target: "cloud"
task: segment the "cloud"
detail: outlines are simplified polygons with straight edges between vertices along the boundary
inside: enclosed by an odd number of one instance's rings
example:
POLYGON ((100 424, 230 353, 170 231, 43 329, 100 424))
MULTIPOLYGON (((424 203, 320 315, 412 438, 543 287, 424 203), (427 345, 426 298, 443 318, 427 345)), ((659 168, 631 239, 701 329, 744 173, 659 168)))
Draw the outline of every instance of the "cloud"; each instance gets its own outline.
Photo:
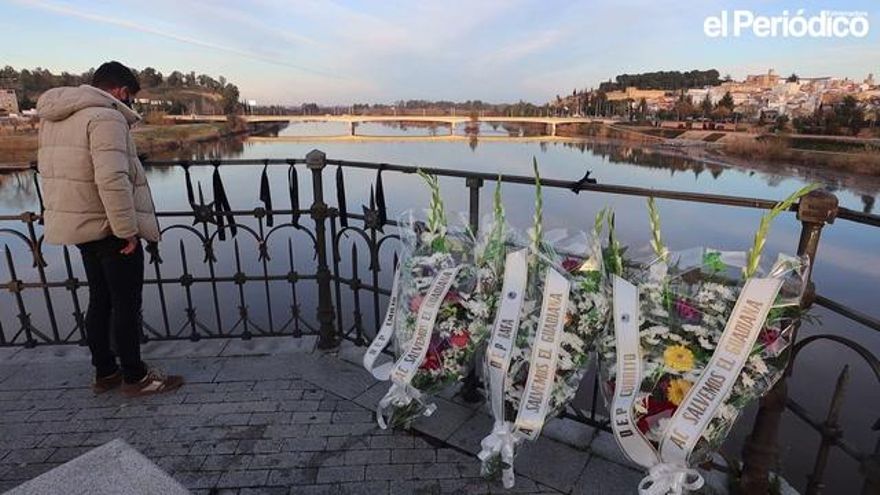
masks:
POLYGON ((282 66, 331 78, 341 78, 339 74, 332 74, 310 68, 288 63, 282 60, 265 56, 245 50, 208 41, 194 38, 163 30, 152 28, 147 25, 137 23, 123 19, 77 10, 66 5, 34 0, 12 0, 16 3, 26 6, 43 10, 59 15, 95 22, 111 25, 122 28, 158 36, 191 45, 233 54, 249 59, 282 66))
POLYGON ((301 34, 289 29, 281 29, 273 26, 252 14, 252 9, 243 9, 222 5, 216 2, 205 2, 201 0, 192 1, 185 6, 195 5, 198 13, 207 13, 233 25, 244 25, 250 31, 273 37, 286 42, 298 45, 319 46, 320 42, 310 37, 301 34))
POLYGON ((523 39, 519 39, 498 50, 495 51, 481 58, 479 64, 482 66, 486 64, 499 65, 513 63, 531 55, 542 53, 553 47, 565 38, 566 34, 564 31, 557 29, 551 29, 535 33, 526 33, 523 39))

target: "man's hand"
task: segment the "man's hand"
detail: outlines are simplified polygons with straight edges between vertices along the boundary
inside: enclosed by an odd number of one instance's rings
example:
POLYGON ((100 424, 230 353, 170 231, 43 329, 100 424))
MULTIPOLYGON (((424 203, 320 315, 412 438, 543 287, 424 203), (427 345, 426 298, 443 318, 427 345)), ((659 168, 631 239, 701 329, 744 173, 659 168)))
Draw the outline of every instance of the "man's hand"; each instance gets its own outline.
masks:
POLYGON ((126 255, 131 255, 135 250, 139 242, 138 236, 132 236, 125 239, 126 243, 125 247, 120 251, 121 254, 126 255))

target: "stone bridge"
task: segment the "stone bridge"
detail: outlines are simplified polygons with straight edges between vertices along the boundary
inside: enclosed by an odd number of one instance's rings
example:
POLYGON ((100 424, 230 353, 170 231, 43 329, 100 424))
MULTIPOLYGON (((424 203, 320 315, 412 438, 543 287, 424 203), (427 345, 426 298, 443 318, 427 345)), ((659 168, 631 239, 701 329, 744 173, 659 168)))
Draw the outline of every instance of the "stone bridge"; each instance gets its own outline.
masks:
MULTIPOLYGON (((465 116, 445 115, 439 116, 423 115, 419 116, 411 115, 390 116, 386 115, 326 115, 245 115, 240 117, 249 122, 341 122, 349 124, 349 136, 356 136, 356 124, 370 122, 416 122, 433 123, 449 127, 449 134, 454 136, 454 130, 456 125, 472 122, 501 123, 517 123, 542 124, 546 126, 546 135, 556 136, 557 125, 568 124, 602 123, 609 124, 616 121, 610 119, 575 117, 519 117, 497 116, 465 116)), ((211 115, 189 115, 169 117, 177 122, 198 121, 225 121, 227 116, 211 115)))

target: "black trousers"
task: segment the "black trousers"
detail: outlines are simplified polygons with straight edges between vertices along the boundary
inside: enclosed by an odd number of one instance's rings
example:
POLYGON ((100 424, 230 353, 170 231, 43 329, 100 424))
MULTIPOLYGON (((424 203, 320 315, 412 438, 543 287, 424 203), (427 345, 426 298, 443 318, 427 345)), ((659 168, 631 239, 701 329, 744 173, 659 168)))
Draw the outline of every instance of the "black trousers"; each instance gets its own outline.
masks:
POLYGON ((82 258, 89 287, 89 303, 85 322, 87 338, 97 376, 102 377, 113 374, 121 368, 126 383, 138 382, 146 373, 146 367, 141 359, 140 349, 142 294, 144 275, 144 250, 139 242, 133 254, 125 255, 120 252, 126 244, 125 240, 113 236, 100 240, 78 245, 82 258), (115 341, 115 353, 110 341, 115 341))

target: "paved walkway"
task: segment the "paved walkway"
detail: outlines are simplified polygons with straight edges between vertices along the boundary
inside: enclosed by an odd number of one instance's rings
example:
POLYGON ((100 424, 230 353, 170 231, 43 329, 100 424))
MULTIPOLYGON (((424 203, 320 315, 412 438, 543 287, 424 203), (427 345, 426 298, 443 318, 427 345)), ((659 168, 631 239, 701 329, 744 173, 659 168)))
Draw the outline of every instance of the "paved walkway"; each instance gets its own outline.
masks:
MULTIPOLYGON (((358 349, 347 348, 332 356, 313 351, 313 339, 260 338, 251 340, 151 343, 144 348, 147 361, 186 376, 189 383, 176 393, 138 400, 126 399, 116 392, 95 397, 87 387, 92 373, 86 349, 72 346, 29 349, 0 349, 0 491, 4 491, 116 438, 125 440, 195 493, 283 494, 342 493, 505 493, 499 482, 488 482, 479 477, 479 464, 473 455, 492 422, 479 408, 440 398, 438 413, 418 423, 415 432, 386 432, 377 427, 372 414, 377 400, 387 388, 350 361, 358 362, 358 349)), ((572 422, 553 420, 540 441, 522 448, 516 463, 518 474, 514 493, 633 493, 641 474, 623 461, 609 436, 572 422)))

